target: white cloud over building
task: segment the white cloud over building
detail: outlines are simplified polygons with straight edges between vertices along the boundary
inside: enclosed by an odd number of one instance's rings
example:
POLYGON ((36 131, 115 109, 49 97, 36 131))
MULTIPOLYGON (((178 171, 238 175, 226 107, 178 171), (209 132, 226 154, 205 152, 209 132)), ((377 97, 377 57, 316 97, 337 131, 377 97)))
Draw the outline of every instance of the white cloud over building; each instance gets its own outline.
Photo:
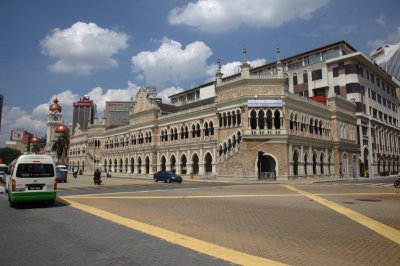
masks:
POLYGON ((238 28, 242 25, 246 25, 251 27, 270 28, 276 28, 290 21, 301 19, 309 19, 314 12, 327 4, 328 0, 269 0, 199 0, 196 2, 190 2, 185 6, 172 9, 169 14, 168 19, 170 24, 175 25, 185 25, 198 30, 210 33, 219 33, 234 30, 238 28))
POLYGON ((119 50, 127 48, 129 36, 124 33, 102 28, 93 23, 75 22, 70 28, 64 29, 55 28, 40 42, 43 54, 56 58, 57 61, 50 67, 52 72, 71 73, 82 75, 90 74, 92 70, 102 68, 112 68, 118 66, 118 63, 112 56, 118 53, 119 50))

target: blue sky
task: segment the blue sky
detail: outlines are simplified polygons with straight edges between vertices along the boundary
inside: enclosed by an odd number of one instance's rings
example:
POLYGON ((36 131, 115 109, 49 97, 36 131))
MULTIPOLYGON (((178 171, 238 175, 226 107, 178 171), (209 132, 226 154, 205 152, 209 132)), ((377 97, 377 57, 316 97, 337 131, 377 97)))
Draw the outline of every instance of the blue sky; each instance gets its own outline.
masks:
POLYGON ((11 128, 23 128, 44 138, 46 128, 47 110, 52 100, 57 95, 63 108, 64 124, 72 123, 72 102, 87 94, 97 103, 100 117, 102 117, 105 100, 129 100, 141 85, 155 86, 166 102, 168 95, 192 88, 214 78, 216 59, 221 58, 223 74, 228 75, 238 71, 243 48, 247 48, 247 58, 253 66, 275 60, 275 50, 279 46, 283 58, 341 40, 345 40, 368 57, 371 50, 384 43, 392 44, 400 42, 400 3, 395 0, 226 0, 185 1, 181 0, 117 0, 71 0, 65 1, 43 0, 0 0, 0 94, 4 95, 3 115, 0 136, 0 147, 8 140, 11 128))

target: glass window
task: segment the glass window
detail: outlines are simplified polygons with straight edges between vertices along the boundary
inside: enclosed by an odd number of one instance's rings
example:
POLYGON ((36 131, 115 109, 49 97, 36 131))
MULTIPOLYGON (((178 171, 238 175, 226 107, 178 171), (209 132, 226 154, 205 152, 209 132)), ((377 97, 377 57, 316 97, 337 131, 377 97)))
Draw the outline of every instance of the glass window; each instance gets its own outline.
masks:
POLYGON ((322 79, 322 69, 320 69, 312 71, 312 79, 313 81, 316 80, 322 79))
POLYGON ((372 91, 372 95, 371 95, 373 100, 377 101, 376 100, 376 92, 372 91))
POLYGON ((367 80, 371 79, 370 78, 369 71, 367 69, 366 73, 367 75, 367 80))
POLYGON ((340 95, 340 86, 334 86, 334 91, 336 95, 340 95))
POLYGON ((308 73, 309 72, 305 71, 303 73, 303 83, 308 83, 308 73))
POLYGON ((375 77, 371 72, 371 82, 374 83, 375 83, 375 77))
POLYGON ((333 77, 338 77, 339 75, 338 67, 334 67, 336 68, 333 68, 333 77))
POLYGON ((19 177, 33 178, 42 177, 53 177, 54 175, 54 169, 53 164, 19 164, 17 170, 16 176, 19 177))
POLYGON ((321 61, 320 54, 313 54, 315 55, 311 55, 309 58, 309 64, 312 64, 317 63, 321 61))
POLYGON ((298 83, 297 79, 297 75, 295 72, 293 75, 293 85, 297 85, 298 83))

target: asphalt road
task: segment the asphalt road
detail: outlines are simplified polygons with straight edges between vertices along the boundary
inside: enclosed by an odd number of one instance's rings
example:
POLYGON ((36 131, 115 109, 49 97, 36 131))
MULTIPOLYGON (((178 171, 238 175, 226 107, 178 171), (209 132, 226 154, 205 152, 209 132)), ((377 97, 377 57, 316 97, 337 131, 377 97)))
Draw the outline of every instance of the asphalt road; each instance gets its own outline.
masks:
POLYGON ((293 265, 397 265, 400 260, 400 190, 393 187, 392 180, 373 182, 333 182, 318 184, 301 183, 285 184, 257 184, 185 182, 181 184, 169 184, 140 181, 127 184, 114 179, 115 185, 110 184, 100 187, 60 184, 59 201, 52 207, 36 204, 27 204, 15 209, 9 208, 5 194, 0 194, 0 233, 3 245, 0 251, 1 265, 186 265, 275 265, 279 263, 293 265))

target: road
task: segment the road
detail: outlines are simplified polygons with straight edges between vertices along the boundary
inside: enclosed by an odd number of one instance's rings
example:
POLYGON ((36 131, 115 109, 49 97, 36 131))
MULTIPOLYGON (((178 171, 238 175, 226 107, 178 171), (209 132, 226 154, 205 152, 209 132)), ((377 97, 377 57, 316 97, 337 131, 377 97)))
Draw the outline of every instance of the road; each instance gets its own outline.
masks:
POLYGON ((9 209, 5 194, 0 194, 1 234, 3 245, 0 251, 3 265, 55 265, 107 265, 111 264, 128 265, 230 265, 234 264, 253 265, 397 265, 400 260, 400 190, 393 187, 391 179, 372 183, 370 178, 368 183, 343 181, 315 184, 310 183, 258 184, 187 182, 180 184, 155 183, 150 180, 139 180, 126 185, 115 181, 115 186, 110 185, 97 188, 89 186, 60 186, 59 198, 54 207, 46 207, 40 204, 27 204, 15 209, 9 209))

